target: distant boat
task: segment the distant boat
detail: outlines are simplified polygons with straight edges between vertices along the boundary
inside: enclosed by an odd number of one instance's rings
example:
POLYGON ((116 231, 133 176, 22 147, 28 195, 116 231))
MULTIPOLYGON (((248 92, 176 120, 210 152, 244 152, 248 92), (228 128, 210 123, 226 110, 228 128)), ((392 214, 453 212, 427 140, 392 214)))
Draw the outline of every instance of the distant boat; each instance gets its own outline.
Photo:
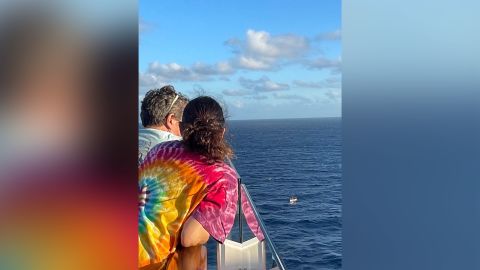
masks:
POLYGON ((298 200, 299 199, 295 196, 291 196, 293 197, 290 197, 290 204, 296 204, 298 200))

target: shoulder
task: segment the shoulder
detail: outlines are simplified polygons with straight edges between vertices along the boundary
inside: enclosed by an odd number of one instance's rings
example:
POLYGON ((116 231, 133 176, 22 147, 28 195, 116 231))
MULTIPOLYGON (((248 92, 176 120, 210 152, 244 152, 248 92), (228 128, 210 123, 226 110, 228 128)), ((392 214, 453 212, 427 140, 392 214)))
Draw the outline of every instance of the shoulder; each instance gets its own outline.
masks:
POLYGON ((184 144, 180 141, 175 140, 173 141, 169 141, 158 144, 151 149, 148 153, 145 159, 146 160, 159 159, 159 158, 163 159, 167 159, 181 155, 185 154, 186 150, 183 145, 184 144))
POLYGON ((217 170, 223 173, 225 177, 233 179, 237 179, 238 177, 236 170, 231 167, 227 164, 222 162, 216 166, 216 170, 217 170))
POLYGON ((159 140, 159 136, 160 137, 157 132, 153 129, 147 128, 140 128, 138 132, 139 138, 141 140, 147 140, 151 141, 155 140, 159 140))
POLYGON ((168 141, 177 140, 181 140, 181 137, 175 135, 169 132, 157 129, 151 128, 140 128, 139 131, 139 140, 148 140, 153 142, 157 144, 168 141))
POLYGON ((206 166, 205 170, 208 180, 210 184, 233 186, 232 187, 236 186, 237 180, 238 179, 236 171, 232 168, 226 164, 222 162, 219 162, 214 164, 206 166))

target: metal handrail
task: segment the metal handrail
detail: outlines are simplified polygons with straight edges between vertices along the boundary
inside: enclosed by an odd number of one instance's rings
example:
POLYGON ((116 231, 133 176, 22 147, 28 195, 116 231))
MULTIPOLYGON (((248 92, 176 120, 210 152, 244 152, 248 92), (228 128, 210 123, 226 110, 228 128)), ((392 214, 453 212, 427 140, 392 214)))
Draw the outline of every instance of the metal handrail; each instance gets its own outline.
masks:
POLYGON ((266 229, 266 226, 261 218, 259 213, 255 206, 255 205, 245 185, 241 183, 241 178, 232 161, 229 158, 228 161, 229 165, 235 170, 238 180, 238 189, 239 211, 239 224, 240 244, 243 240, 243 233, 241 215, 242 214, 241 207, 241 188, 243 188, 247 199, 260 226, 261 230, 268 245, 272 253, 273 260, 275 261, 277 265, 280 270, 287 270, 277 251, 266 229))
POLYGON ((241 196, 241 190, 240 188, 242 184, 240 175, 239 174, 231 159, 227 159, 227 163, 228 162, 230 167, 233 168, 237 176, 237 180, 238 186, 237 190, 238 190, 238 215, 239 236, 239 243, 243 243, 243 227, 241 215, 242 211, 241 196))
POLYGON ((286 270, 286 269, 283 262, 279 256, 277 252, 273 242, 270 237, 266 229, 265 225, 258 212, 245 185, 246 184, 241 185, 245 192, 245 194, 252 208, 254 214, 259 224, 269 248, 270 248, 275 261, 280 270, 286 270))

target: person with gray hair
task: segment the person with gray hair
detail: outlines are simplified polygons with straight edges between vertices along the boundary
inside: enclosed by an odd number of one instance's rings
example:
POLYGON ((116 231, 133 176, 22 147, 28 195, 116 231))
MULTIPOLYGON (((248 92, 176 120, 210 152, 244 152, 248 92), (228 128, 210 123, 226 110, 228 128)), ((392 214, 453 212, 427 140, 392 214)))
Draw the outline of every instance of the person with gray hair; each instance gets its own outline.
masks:
POLYGON ((141 103, 141 111, 140 115, 143 128, 139 128, 139 139, 138 166, 142 163, 149 150, 158 144, 167 141, 178 140, 182 139, 180 132, 179 124, 182 118, 183 110, 188 102, 188 98, 175 90, 173 86, 168 85, 158 89, 154 89, 147 92, 141 103))

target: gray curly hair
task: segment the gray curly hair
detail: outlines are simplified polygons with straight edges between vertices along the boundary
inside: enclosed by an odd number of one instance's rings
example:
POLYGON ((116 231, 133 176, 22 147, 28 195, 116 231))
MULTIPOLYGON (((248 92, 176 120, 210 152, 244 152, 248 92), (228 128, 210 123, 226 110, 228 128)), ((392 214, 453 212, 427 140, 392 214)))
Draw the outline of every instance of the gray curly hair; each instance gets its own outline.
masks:
POLYGON ((158 89, 153 89, 148 91, 141 103, 141 113, 140 115, 143 127, 155 126, 163 124, 165 119, 169 114, 173 114, 177 120, 181 120, 183 115, 183 110, 188 102, 188 98, 175 90, 173 86, 168 85, 158 89))

